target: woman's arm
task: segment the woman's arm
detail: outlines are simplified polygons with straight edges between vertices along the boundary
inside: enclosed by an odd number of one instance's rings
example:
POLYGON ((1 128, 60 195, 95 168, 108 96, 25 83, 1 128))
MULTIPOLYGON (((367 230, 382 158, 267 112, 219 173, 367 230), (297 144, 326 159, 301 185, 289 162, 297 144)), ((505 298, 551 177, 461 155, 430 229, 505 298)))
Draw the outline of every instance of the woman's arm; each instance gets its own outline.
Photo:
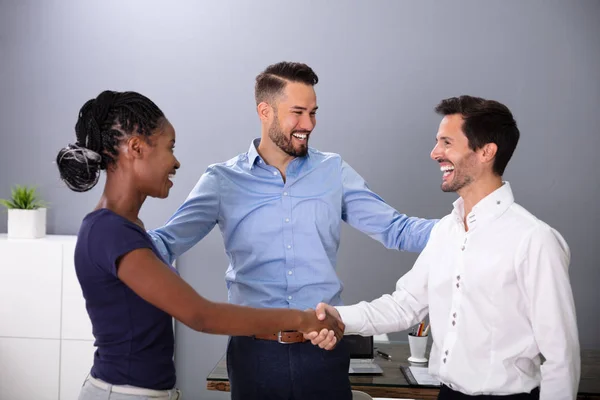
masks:
POLYGON ((339 340, 343 336, 344 326, 342 322, 332 317, 320 321, 313 310, 304 311, 288 309, 260 309, 229 304, 212 302, 202 297, 188 284, 168 267, 148 248, 138 248, 120 258, 117 267, 117 277, 142 298, 175 318, 196 331, 214 334, 235 335, 249 335, 275 333, 279 331, 298 331, 306 333, 326 329, 332 331, 339 340))

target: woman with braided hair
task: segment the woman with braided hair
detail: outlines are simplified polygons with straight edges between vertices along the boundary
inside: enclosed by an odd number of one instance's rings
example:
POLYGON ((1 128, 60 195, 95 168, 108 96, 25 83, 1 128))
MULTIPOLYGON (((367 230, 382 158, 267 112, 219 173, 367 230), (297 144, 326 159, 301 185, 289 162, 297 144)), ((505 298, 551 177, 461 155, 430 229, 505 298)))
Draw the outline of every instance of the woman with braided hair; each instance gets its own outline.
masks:
POLYGON ((77 192, 86 192, 96 185, 101 171, 106 170, 106 180, 103 193, 95 209, 84 217, 80 228, 75 253, 75 267, 92 324, 96 348, 92 369, 81 390, 80 400, 103 399, 121 400, 130 399, 180 399, 180 392, 175 387, 176 377, 173 359, 174 341, 172 316, 194 330, 207 333, 244 336, 258 335, 281 331, 295 330, 306 333, 326 329, 339 339, 343 334, 343 325, 331 317, 319 322, 314 311, 303 311, 288 309, 259 309, 212 302, 202 297, 178 275, 177 271, 161 258, 138 215, 141 207, 147 197, 166 198, 173 183, 169 178, 181 167, 174 154, 175 130, 159 108, 149 98, 134 92, 103 91, 97 98, 87 101, 80 110, 75 128, 76 142, 60 150, 57 159, 60 176, 69 188, 77 192))

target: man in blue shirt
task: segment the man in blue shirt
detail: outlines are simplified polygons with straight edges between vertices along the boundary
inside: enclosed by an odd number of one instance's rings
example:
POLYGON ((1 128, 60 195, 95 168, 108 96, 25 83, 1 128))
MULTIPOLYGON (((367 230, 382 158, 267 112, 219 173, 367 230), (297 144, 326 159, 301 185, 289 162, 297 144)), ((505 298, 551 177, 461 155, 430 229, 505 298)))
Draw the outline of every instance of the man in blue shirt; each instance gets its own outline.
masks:
MULTIPOLYGON (((258 115, 262 123, 261 137, 252 141, 248 150, 226 162, 209 166, 185 201, 163 227, 150 233, 159 249, 171 262, 197 243, 218 223, 230 263, 226 276, 230 303, 259 307, 286 307, 300 309, 313 308, 320 302, 341 306, 342 285, 335 272, 342 220, 391 249, 419 252, 424 248, 435 221, 403 216, 369 189, 362 177, 335 153, 324 153, 309 147, 308 142, 316 123, 317 102, 314 86, 319 80, 313 70, 305 64, 282 62, 268 67, 256 78, 255 93, 258 115)), ((352 399, 348 376, 349 354, 342 340, 333 351, 325 351, 313 345, 296 332, 275 333, 262 337, 231 337, 228 345, 227 360, 232 399, 352 399)))

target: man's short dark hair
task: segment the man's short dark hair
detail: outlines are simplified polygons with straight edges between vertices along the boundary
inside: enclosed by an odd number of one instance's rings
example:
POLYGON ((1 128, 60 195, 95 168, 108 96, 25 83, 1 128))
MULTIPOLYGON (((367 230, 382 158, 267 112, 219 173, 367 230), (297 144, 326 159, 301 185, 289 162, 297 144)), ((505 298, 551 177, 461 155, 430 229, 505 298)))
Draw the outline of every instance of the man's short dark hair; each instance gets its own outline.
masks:
POLYGON ((277 95, 281 94, 285 87, 287 82, 298 82, 313 86, 318 83, 318 77, 312 69, 306 64, 294 62, 279 62, 268 67, 256 77, 255 92, 256 105, 264 101, 272 103, 277 95))
POLYGON ((474 151, 489 143, 494 143, 498 146, 493 165, 493 172, 501 177, 517 145, 520 135, 515 119, 509 109, 504 105, 496 101, 465 95, 443 100, 434 108, 437 113, 444 116, 456 114, 460 114, 464 120, 462 129, 468 140, 469 146, 474 151))

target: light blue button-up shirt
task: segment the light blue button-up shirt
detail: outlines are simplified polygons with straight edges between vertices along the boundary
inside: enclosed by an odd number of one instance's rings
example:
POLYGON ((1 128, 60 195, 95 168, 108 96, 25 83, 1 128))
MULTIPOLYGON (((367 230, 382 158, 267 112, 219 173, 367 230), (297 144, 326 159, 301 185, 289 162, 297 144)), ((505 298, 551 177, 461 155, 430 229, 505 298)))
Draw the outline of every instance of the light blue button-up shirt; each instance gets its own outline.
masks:
POLYGON ((404 216, 387 204, 368 188, 363 178, 336 154, 321 152, 310 148, 307 156, 294 159, 287 167, 285 183, 277 169, 266 164, 255 149, 261 141, 255 138, 248 151, 226 162, 209 166, 185 201, 163 227, 149 232, 162 254, 172 261, 196 244, 218 224, 224 239, 225 249, 230 263, 226 274, 229 302, 236 304, 258 307, 313 308, 321 301, 340 306, 342 285, 335 271, 342 220, 391 249, 419 252, 426 246, 432 226, 438 221, 404 216))

